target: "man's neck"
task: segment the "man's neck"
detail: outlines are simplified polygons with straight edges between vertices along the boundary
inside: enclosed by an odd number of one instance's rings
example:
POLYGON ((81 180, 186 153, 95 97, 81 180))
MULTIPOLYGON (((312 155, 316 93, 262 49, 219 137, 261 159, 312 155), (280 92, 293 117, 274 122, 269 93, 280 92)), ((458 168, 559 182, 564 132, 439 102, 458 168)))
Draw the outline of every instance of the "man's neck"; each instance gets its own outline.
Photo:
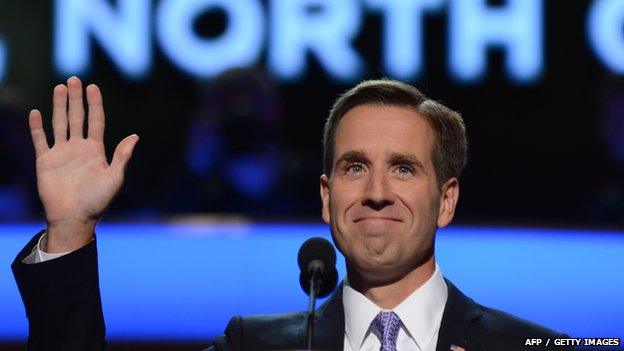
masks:
POLYGON ((393 309, 406 299, 415 291, 427 282, 435 272, 436 264, 433 255, 431 258, 405 275, 401 279, 385 284, 379 284, 369 283, 360 277, 356 277, 352 280, 349 274, 349 283, 353 288, 361 293, 378 306, 384 309, 393 309))

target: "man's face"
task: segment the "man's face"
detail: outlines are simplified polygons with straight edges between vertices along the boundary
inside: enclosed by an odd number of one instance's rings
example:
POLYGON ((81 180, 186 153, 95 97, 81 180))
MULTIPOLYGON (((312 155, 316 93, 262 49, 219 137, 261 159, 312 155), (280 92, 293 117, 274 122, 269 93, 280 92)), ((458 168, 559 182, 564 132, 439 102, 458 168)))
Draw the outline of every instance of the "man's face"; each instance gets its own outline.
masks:
POLYGON ((458 182, 453 177, 439 189, 431 156, 434 133, 428 122, 411 108, 390 106, 365 105, 354 108, 344 115, 336 131, 334 142, 334 162, 331 174, 321 176, 321 195, 323 203, 323 219, 330 225, 335 244, 344 255, 350 268, 370 282, 381 282, 399 279, 426 261, 432 259, 436 228, 446 226, 452 219, 458 195, 458 182))

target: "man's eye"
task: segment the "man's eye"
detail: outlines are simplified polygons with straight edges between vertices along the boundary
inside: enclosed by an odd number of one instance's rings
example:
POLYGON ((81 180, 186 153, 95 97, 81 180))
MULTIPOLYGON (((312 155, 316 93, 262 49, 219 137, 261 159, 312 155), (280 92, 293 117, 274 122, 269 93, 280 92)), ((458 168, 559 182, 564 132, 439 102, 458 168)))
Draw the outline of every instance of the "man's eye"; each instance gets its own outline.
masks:
POLYGON ((397 171, 401 174, 412 174, 413 172, 413 168, 407 165, 398 165, 397 167, 397 171))
POLYGON ((361 172, 364 170, 362 165, 360 164, 350 164, 352 165, 348 165, 346 170, 350 173, 356 173, 361 172))

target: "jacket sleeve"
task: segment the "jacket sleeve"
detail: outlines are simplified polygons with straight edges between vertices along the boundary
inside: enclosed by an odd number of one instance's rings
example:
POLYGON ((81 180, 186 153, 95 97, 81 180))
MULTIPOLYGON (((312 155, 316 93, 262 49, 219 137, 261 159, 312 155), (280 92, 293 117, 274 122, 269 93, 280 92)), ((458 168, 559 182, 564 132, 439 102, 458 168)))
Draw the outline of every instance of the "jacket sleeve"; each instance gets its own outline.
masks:
POLYGON ((34 264, 23 263, 24 258, 30 254, 43 232, 39 232, 17 256, 12 265, 12 269, 24 304, 29 324, 28 351, 44 350, 85 351, 105 350, 105 330, 99 286, 96 240, 81 248, 57 259, 34 264))
POLYGON ((227 326, 224 334, 218 337, 214 340, 213 344, 203 351, 241 351, 242 330, 243 320, 240 316, 232 317, 227 326))

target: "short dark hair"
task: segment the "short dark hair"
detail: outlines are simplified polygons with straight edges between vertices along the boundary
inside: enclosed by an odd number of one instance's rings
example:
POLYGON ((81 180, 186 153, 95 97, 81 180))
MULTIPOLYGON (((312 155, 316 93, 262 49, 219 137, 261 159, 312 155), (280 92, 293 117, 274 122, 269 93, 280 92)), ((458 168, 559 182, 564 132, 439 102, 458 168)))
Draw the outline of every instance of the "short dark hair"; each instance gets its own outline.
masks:
POLYGON ((434 141, 432 149, 432 161, 435 169, 438 185, 442 186, 451 177, 459 178, 467 162, 467 152, 468 146, 464 122, 460 114, 438 102, 431 100, 415 87, 399 81, 386 79, 363 81, 337 98, 333 105, 325 124, 323 139, 323 153, 324 173, 330 176, 333 167, 335 134, 342 117, 352 109, 362 105, 380 105, 404 107, 409 107, 425 118, 434 130, 434 141))

